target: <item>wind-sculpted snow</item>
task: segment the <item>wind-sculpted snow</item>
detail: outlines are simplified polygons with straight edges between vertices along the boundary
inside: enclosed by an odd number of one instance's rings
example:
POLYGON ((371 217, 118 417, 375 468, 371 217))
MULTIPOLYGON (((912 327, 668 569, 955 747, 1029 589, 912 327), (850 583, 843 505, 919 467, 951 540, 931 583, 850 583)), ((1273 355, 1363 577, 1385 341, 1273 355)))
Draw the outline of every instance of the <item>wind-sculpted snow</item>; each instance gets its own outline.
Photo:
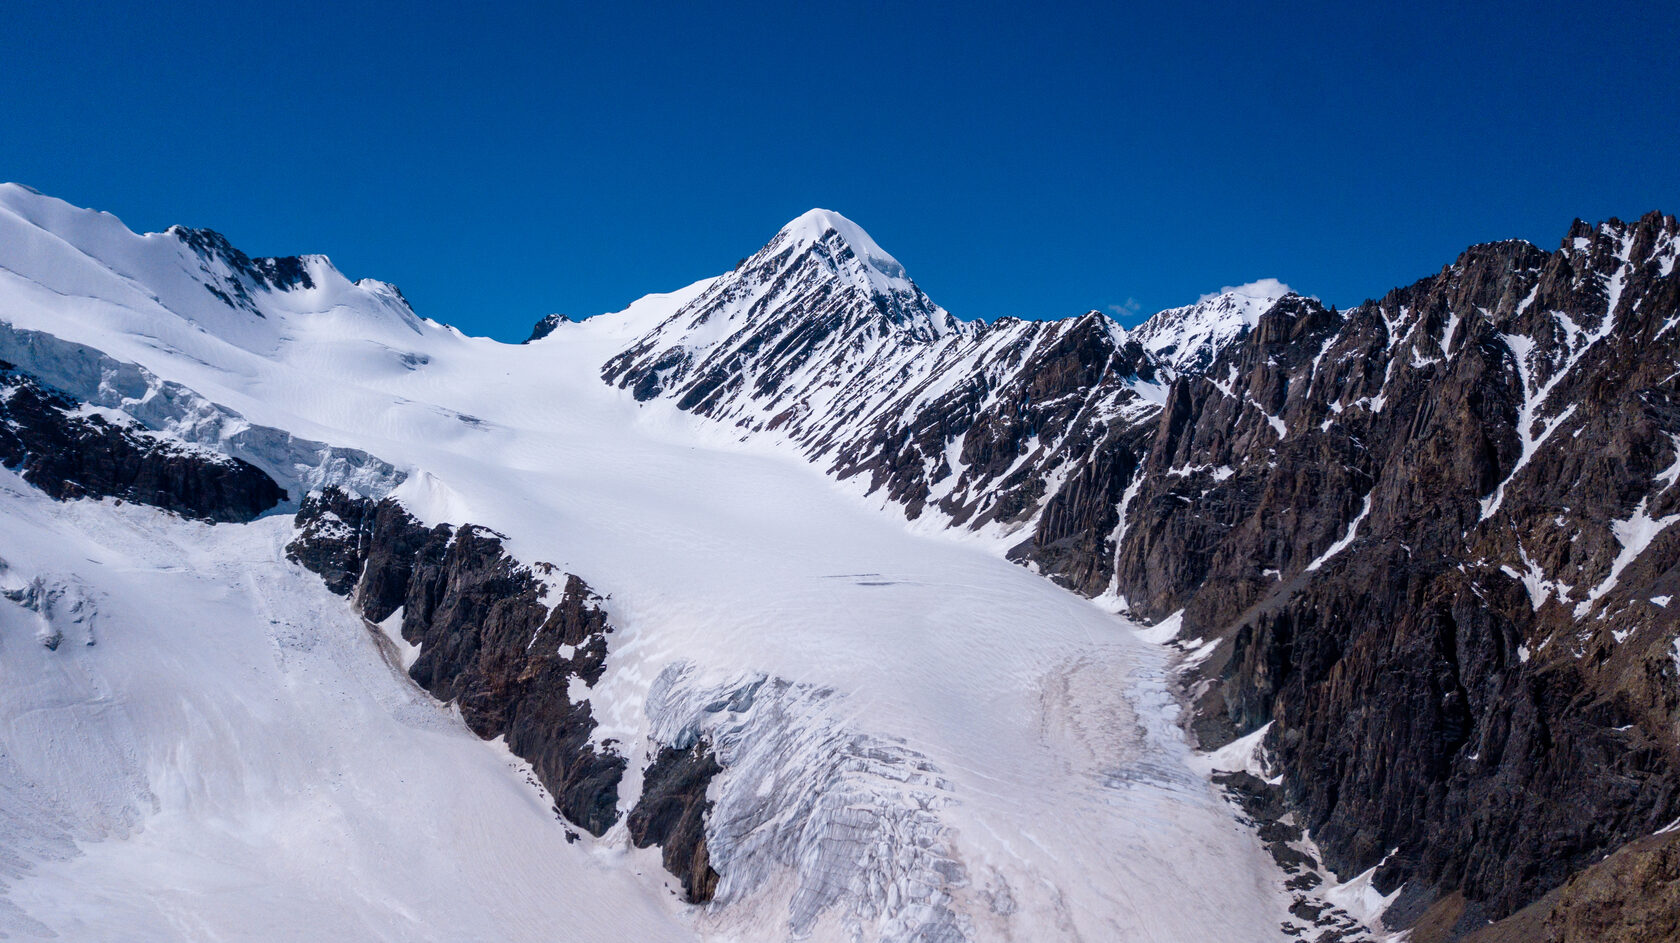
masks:
POLYGON ((0 596, 33 613, 38 624, 35 639, 49 649, 55 649, 68 638, 76 644, 93 645, 97 642, 94 630, 98 615, 98 607, 90 590, 77 578, 38 574, 28 577, 15 572, 7 562, 0 558, 0 596))

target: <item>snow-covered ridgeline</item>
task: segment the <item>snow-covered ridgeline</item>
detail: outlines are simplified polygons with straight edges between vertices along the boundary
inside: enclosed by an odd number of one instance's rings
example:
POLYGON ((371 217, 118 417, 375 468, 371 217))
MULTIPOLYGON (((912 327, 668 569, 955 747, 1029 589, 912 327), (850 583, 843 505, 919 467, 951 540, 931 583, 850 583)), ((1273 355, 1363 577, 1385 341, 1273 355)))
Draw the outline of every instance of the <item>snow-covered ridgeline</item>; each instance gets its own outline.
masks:
MULTIPOLYGON (((843 478, 859 477, 866 492, 882 490, 916 517, 928 510, 935 519, 993 531, 1000 539, 1029 527, 1058 484, 1089 457, 1093 429, 1146 421, 1164 403, 1169 375, 1110 318, 1097 313, 1056 321, 958 322, 925 298, 891 258, 853 223, 828 211, 812 211, 789 224, 759 252, 723 276, 610 361, 603 375, 643 399, 668 398, 682 408, 716 421, 734 436, 785 443, 843 478), (1042 484, 1025 509, 1014 504, 994 515, 1002 480, 1017 473, 1042 484), (1057 428, 1038 435, 1045 422, 1057 428)), ((1028 489, 1015 480, 1008 489, 1024 494, 1028 489)))
POLYGON ((1237 342, 1258 324, 1260 317, 1291 292, 1290 287, 1275 279, 1264 279, 1241 286, 1228 287, 1199 299, 1196 304, 1160 311, 1133 330, 1131 335, 1159 361, 1181 374, 1197 374, 1205 372, 1223 350, 1237 342))

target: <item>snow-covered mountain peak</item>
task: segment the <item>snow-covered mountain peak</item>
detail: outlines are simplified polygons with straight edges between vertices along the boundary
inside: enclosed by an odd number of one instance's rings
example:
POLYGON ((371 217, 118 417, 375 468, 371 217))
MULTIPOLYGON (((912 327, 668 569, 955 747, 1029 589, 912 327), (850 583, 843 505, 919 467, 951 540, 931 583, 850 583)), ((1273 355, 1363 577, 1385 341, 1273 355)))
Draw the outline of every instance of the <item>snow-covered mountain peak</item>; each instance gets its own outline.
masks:
POLYGON ((814 209, 801 213, 778 231, 778 238, 808 244, 825 240, 832 234, 859 256, 871 262, 877 262, 886 269, 904 269, 895 258, 858 225, 832 210, 814 209))
POLYGON ((850 376, 859 363, 888 355, 892 350, 932 346, 954 336, 973 336, 979 325, 960 322, 925 296, 896 260, 854 223, 831 210, 809 210, 781 229, 767 244, 731 271, 715 279, 608 365, 602 374, 611 382, 633 388, 642 400, 679 387, 691 405, 742 385, 777 390, 795 375, 850 376))
POLYGON ((1195 304, 1161 311, 1133 330, 1130 335, 1159 360, 1181 373, 1198 373, 1206 369, 1226 346, 1239 340, 1258 324, 1261 316, 1294 291, 1273 277, 1203 295, 1195 304))
POLYGON ((887 298, 899 295, 925 297, 910 279, 901 263, 877 243, 863 228, 837 212, 816 207, 786 224, 742 269, 763 268, 767 263, 780 271, 800 265, 810 257, 820 260, 821 266, 843 283, 867 294, 887 298))
POLYGON ((325 255, 251 257, 214 230, 173 226, 162 232, 136 233, 112 214, 81 208, 17 184, 0 184, 0 243, 15 250, 0 277, 0 289, 35 302, 7 314, 16 326, 48 330, 71 339, 102 337, 112 331, 139 344, 176 349, 203 363, 236 363, 227 358, 229 348, 266 355, 309 337, 352 337, 393 348, 425 328, 396 286, 370 279, 351 282, 325 255), (30 312, 54 313, 32 325, 30 312))
POLYGON ((1276 278, 1265 278, 1238 286, 1226 286, 1215 292, 1209 292, 1198 298, 1198 303, 1212 302, 1243 301, 1259 304, 1268 307, 1293 291, 1289 286, 1276 278))

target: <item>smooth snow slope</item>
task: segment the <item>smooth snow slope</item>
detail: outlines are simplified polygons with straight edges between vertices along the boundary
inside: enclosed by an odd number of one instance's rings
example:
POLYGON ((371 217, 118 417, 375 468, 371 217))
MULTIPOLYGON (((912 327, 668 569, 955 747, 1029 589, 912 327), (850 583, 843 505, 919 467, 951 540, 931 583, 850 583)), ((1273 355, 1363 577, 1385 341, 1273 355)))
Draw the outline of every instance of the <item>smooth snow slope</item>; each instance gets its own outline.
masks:
MULTIPOLYGON (((263 293, 264 324, 223 331, 221 311, 178 310, 135 260, 137 236, 105 217, 13 188, 0 190, 0 295, 4 319, 136 362, 260 423, 374 454, 414 473, 397 493, 418 516, 494 527, 521 560, 555 562, 609 595, 615 632, 606 677, 588 694, 606 737, 632 746, 632 769, 621 795, 632 801, 648 736, 699 727, 727 742, 726 771, 712 784, 714 861, 724 877, 717 904, 682 920, 715 939, 874 939, 1273 940, 1286 904, 1271 862, 1186 760, 1158 652, 1135 639, 1130 626, 980 547, 913 535, 792 457, 735 446, 664 404, 641 405, 598 380, 600 365, 705 287, 703 282, 517 347, 469 337, 392 307, 387 294, 348 283, 321 260, 319 298, 263 293), (768 677, 754 709, 721 713, 716 695, 768 677)), ((370 704, 423 712, 402 677, 370 671, 321 685, 303 675, 239 670, 256 653, 200 654, 223 640, 205 631, 166 673, 132 679, 136 697, 187 698, 205 711, 262 709, 265 720, 201 736, 239 746, 208 765, 194 760, 191 719, 112 734, 146 752, 131 781, 132 822, 78 856, 36 863, 5 894, 33 919, 66 929, 141 906, 147 868, 162 870, 179 893, 177 933, 202 940, 252 934, 237 912, 191 902, 264 895, 277 914, 286 910, 286 864, 229 879, 191 859, 205 832, 227 823, 252 852, 360 862, 335 873, 334 892, 352 896, 367 876, 369 901, 344 904, 334 930, 373 937, 400 900, 421 923, 451 899, 511 901, 525 928, 565 939, 656 938, 663 911, 644 904, 666 882, 649 855, 621 858, 622 829, 568 847, 514 774, 491 775, 502 758, 455 727, 409 729, 370 704), (345 777, 369 777, 335 829, 319 825, 318 798, 337 763, 345 777), (186 770, 222 799, 157 806, 144 796, 170 794, 186 770), (646 930, 603 932, 586 914, 610 900, 646 930), (486 818, 485 835, 438 835, 468 811, 486 818), (599 864, 618 860, 645 871, 636 888, 599 864), (149 687, 167 677, 201 690, 164 694, 149 687), (104 888, 102 900, 64 888, 104 888), (571 925, 545 914, 584 913, 571 925)), ((284 620, 310 625, 308 643, 338 653, 369 645, 354 616, 276 557, 290 524, 279 519, 173 535, 182 572, 124 583, 135 613, 179 582, 222 611, 260 602, 265 573, 286 586, 284 620)), ((43 750, 75 713, 29 707, 32 727, 14 721, 7 737, 43 750)), ((27 649, 9 630, 0 647, 7 671, 40 673, 53 656, 27 649)), ((480 904, 459 914, 435 939, 500 937, 466 927, 499 907, 480 904)), ((0 694, 7 712, 27 712, 10 684, 0 694)), ((164 529, 125 509, 121 527, 164 529)), ((111 515, 110 508, 77 505, 59 515, 111 515)), ((73 550, 53 566, 77 572, 73 550)))
POLYGON ((630 868, 570 848, 538 790, 525 782, 522 763, 468 732, 455 714, 406 681, 343 602, 282 557, 290 521, 275 516, 247 526, 208 526, 140 507, 82 501, 57 505, 8 471, 0 471, 0 519, 5 522, 0 588, 40 585, 52 599, 36 613, 0 599, 0 733, 0 936, 81 940, 412 940, 693 939, 655 884, 637 880, 630 868), (56 651, 34 642, 43 620, 65 633, 56 651))

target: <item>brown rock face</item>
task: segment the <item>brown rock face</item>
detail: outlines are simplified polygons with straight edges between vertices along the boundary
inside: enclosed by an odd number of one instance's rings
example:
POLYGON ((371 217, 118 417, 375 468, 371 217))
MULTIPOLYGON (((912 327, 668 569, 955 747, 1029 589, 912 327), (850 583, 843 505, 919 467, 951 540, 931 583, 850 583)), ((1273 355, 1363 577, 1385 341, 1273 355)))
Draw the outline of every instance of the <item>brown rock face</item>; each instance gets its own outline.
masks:
POLYGON ((287 548, 290 558, 322 576, 331 590, 354 597, 368 621, 381 622, 402 608, 402 638, 422 648, 409 676, 439 700, 456 702, 467 725, 482 738, 504 737, 511 752, 530 762, 564 818, 599 836, 617 820, 617 786, 627 762, 618 752, 597 750, 589 738, 596 725, 586 701, 569 697, 570 686, 594 684, 603 670, 611 628, 598 598, 580 578, 568 574, 558 602, 547 600, 546 569, 523 567, 505 553, 498 535, 474 526, 424 528, 391 499, 375 504, 333 490, 306 499, 298 515, 299 537, 287 548))
POLYGON ((1658 602, 1680 578, 1680 531, 1657 524, 1680 511, 1680 488, 1672 488, 1680 421, 1680 331, 1674 330, 1680 284, 1658 246, 1674 244, 1675 220, 1652 215, 1637 223, 1577 228, 1556 254, 1517 242, 1475 247, 1439 275, 1348 312, 1338 325, 1311 311, 1276 311, 1201 377, 1179 383, 1163 412, 1120 558, 1119 584, 1138 612, 1155 618, 1183 608, 1186 636, 1224 637, 1226 646, 1198 670, 1196 731, 1210 745, 1272 721, 1268 745, 1284 766, 1287 794, 1339 873, 1355 873, 1388 858, 1377 884, 1423 896, 1460 890, 1481 917, 1508 915, 1624 842, 1657 829, 1678 815, 1676 723, 1680 684, 1672 654, 1676 623, 1658 602), (1196 465, 1231 469, 1221 477, 1171 472, 1196 465))
POLYGON ((1680 834, 1672 832, 1632 841, 1602 861, 1573 875, 1564 885, 1518 913, 1466 936, 1465 943, 1670 943, 1680 939, 1680 834))
POLYGON ((660 844, 665 868, 681 879, 688 903, 703 903, 713 899, 720 877, 711 866, 704 828, 706 816, 713 804, 705 798, 709 782, 721 769, 706 741, 700 740, 681 750, 664 746, 644 775, 643 795, 626 819, 631 837, 637 848, 660 844))
MULTIPOLYGON (((522 566, 505 552, 499 535, 474 525, 423 527, 392 499, 376 503, 333 488, 305 499, 297 517, 298 537, 287 547, 289 558, 319 575, 333 592, 353 597, 369 622, 384 622, 400 609, 402 638, 421 649, 408 675, 440 701, 455 702, 468 726, 482 738, 504 737, 511 752, 530 763, 565 819, 600 837, 618 820, 617 793, 627 762, 611 740, 600 750, 590 740, 596 725, 587 700, 573 697, 574 686, 593 686, 602 677, 612 631, 601 598, 578 576, 566 574, 558 600, 550 599, 552 570, 545 565, 522 566)), ((682 749, 664 746, 644 775, 642 793, 626 822, 637 847, 661 846, 664 866, 682 882, 686 901, 699 904, 712 899, 721 876, 711 866, 705 831, 707 784, 722 769, 707 744, 700 740, 682 749)))

